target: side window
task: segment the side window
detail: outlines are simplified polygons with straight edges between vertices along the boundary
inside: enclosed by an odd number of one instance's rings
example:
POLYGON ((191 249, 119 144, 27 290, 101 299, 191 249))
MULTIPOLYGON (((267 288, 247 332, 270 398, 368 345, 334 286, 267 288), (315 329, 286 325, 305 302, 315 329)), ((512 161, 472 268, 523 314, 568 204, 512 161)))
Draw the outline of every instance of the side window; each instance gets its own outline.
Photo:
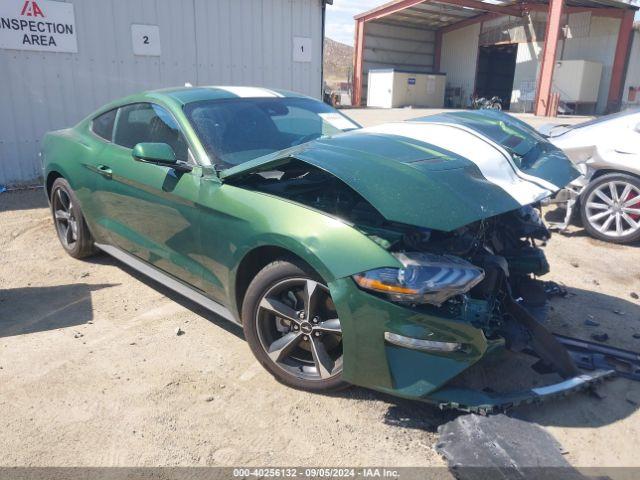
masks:
POLYGON ((117 109, 113 109, 93 119, 91 125, 91 129, 95 134, 108 141, 112 140, 113 129, 115 121, 117 109))
POLYGON ((127 148, 132 148, 138 143, 145 142, 166 143, 172 147, 178 160, 188 161, 188 149, 186 141, 173 117, 163 108, 153 104, 143 103, 121 106, 113 142, 127 148))

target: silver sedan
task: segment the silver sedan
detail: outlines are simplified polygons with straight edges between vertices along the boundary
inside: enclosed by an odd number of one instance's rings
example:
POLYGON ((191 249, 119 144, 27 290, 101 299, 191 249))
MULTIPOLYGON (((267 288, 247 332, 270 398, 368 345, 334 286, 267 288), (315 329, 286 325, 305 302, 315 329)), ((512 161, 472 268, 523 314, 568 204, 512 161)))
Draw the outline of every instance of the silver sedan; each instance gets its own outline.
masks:
POLYGON ((540 132, 554 144, 563 150, 584 175, 573 182, 555 198, 555 202, 567 202, 567 215, 561 228, 566 227, 574 211, 578 210, 584 227, 594 238, 617 243, 630 243, 640 240, 640 110, 630 110, 572 126, 564 125, 546 125, 540 128, 540 132))

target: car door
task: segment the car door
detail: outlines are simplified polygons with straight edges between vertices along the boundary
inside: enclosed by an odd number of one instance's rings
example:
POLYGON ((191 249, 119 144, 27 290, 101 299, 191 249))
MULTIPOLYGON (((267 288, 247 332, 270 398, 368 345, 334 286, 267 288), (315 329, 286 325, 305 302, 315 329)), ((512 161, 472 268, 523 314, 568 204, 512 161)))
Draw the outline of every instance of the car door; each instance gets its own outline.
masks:
POLYGON ((103 216, 102 222, 108 230, 109 243, 200 289, 202 282, 202 267, 198 260, 199 242, 198 211, 197 204, 200 181, 200 169, 196 167, 190 154, 188 144, 172 114, 162 106, 150 103, 136 103, 120 107, 116 116, 113 141, 106 146, 97 167, 101 177, 97 184, 96 192, 100 199, 103 216), (178 159, 193 163, 194 172, 176 170, 172 167, 136 161, 132 156, 132 150, 135 145, 144 142, 168 143, 173 149, 178 159))
POLYGON ((83 169, 77 170, 83 174, 79 180, 74 174, 74 186, 75 192, 81 204, 85 219, 94 238, 98 242, 105 242, 109 237, 109 233, 104 223, 105 220, 101 191, 95 187, 100 185, 103 173, 99 169, 105 154, 105 148, 112 140, 117 108, 98 114, 87 126, 87 137, 83 144, 90 146, 90 154, 84 157, 82 163, 83 169))

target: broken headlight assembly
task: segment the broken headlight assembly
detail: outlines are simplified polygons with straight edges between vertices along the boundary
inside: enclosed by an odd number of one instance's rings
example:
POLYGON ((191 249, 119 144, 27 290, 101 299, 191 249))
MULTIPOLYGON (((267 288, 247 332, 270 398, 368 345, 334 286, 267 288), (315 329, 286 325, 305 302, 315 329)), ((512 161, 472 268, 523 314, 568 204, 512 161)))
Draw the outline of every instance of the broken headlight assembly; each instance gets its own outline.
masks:
POLYGON ((439 306, 450 298, 467 292, 481 281, 484 277, 484 271, 480 268, 459 257, 416 252, 392 253, 397 260, 402 264, 402 268, 385 267, 371 270, 354 275, 354 280, 361 289, 380 294, 395 302, 420 304, 425 303, 439 306))

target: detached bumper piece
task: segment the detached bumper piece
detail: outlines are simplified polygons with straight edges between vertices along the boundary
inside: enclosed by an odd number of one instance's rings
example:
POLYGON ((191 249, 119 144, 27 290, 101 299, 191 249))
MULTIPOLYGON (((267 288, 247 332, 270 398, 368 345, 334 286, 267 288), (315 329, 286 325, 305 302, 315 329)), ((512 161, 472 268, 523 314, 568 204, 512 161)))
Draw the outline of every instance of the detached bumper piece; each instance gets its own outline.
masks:
POLYGON ((485 415, 490 413, 501 412, 520 405, 541 403, 552 398, 562 397, 590 388, 594 385, 615 374, 615 370, 597 370, 592 372, 578 375, 555 384, 511 393, 494 394, 476 390, 452 387, 445 387, 429 395, 425 400, 435 404, 441 409, 453 409, 485 415))
POLYGON ((561 344, 563 344, 569 352, 578 367, 587 370, 603 370, 614 369, 617 375, 631 380, 640 381, 640 353, 630 351, 575 338, 568 337, 556 334, 555 336, 561 344))

